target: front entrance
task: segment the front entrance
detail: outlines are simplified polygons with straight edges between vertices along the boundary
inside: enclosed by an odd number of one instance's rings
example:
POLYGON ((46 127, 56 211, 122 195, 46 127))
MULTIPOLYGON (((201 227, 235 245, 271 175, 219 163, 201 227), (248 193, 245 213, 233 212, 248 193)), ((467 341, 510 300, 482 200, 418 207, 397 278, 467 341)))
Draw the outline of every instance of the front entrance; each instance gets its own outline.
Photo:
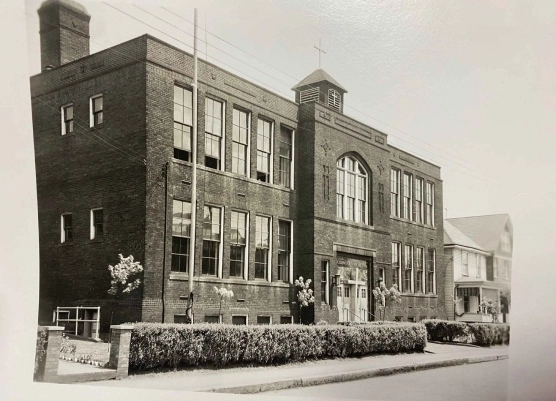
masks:
POLYGON ((338 254, 336 260, 340 277, 340 282, 338 283, 336 296, 339 316, 339 321, 364 322, 370 320, 368 278, 369 265, 370 261, 365 258, 359 258, 348 255, 338 254))

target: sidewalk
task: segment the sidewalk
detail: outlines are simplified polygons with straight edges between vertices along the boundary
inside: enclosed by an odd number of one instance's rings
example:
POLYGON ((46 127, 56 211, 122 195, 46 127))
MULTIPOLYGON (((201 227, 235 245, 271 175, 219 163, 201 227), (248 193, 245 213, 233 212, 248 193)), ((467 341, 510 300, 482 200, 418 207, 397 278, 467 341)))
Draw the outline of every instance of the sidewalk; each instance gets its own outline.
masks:
POLYGON ((237 393, 242 394, 346 381, 440 367, 491 361, 509 358, 509 346, 496 346, 488 348, 460 345, 429 343, 424 353, 392 355, 380 355, 356 358, 314 361, 276 366, 250 367, 239 367, 224 369, 204 369, 186 370, 162 373, 137 374, 123 380, 113 381, 92 382, 86 384, 106 386, 193 391, 237 393))

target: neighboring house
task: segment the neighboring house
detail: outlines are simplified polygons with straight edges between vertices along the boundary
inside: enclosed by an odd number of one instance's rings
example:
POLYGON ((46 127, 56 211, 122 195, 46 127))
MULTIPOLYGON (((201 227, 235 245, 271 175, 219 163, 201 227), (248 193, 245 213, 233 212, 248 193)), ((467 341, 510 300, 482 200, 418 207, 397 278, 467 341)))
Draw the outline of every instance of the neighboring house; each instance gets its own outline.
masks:
MULTIPOLYGON (((209 63, 199 59, 197 193, 192 195, 192 55, 147 34, 89 55, 89 15, 82 5, 70 0, 49 0, 40 7, 42 72, 31 78, 31 88, 39 218, 40 250, 40 321, 48 322, 57 306, 100 307, 100 331, 106 333, 112 312, 114 324, 127 321, 182 322, 187 304, 189 257, 194 259, 194 321, 245 324, 291 323, 298 312, 293 282, 299 275, 314 282, 315 306, 305 309, 304 321, 371 320, 376 313, 371 291, 381 277, 389 287, 396 282, 403 293, 403 304, 389 308, 389 319, 416 321, 426 318, 445 318, 444 283, 442 197, 441 168, 388 144, 387 135, 343 114, 344 96, 347 91, 324 70, 318 69, 294 87, 295 102, 209 63), (132 255, 145 267, 140 289, 116 299, 106 295, 110 284, 108 265, 117 262, 118 254, 132 255), (230 288, 235 295, 220 316, 214 286, 230 288), (192 222, 191 197, 197 198, 197 219, 192 222), (190 238, 192 223, 196 226, 196 238, 190 238), (189 252, 190 241, 194 241, 194 253, 189 252)), ((90 319, 98 318, 98 309, 90 309, 90 319)))
POLYGON ((489 299, 498 303, 502 309, 498 321, 509 322, 511 295, 511 280, 513 237, 513 230, 511 220, 508 214, 491 215, 446 219, 444 223, 444 258, 448 261, 446 287, 446 310, 449 318, 460 321, 471 322, 490 321, 490 317, 486 315, 480 306, 482 300, 489 299), (455 307, 450 311, 450 297, 455 307), (449 277, 452 272, 454 277, 449 277))

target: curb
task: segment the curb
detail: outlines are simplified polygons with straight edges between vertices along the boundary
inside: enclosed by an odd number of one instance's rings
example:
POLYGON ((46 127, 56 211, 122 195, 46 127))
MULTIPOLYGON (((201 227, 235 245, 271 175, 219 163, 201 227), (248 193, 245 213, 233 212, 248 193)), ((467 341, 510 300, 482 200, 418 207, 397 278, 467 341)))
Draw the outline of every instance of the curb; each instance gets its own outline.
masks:
POLYGON ((222 388, 214 388, 201 391, 204 392, 229 393, 240 394, 250 394, 296 388, 351 381, 383 376, 447 367, 509 359, 509 355, 495 355, 493 356, 485 356, 461 358, 439 361, 416 363, 395 366, 383 368, 375 368, 336 374, 325 376, 316 376, 250 385, 222 388))

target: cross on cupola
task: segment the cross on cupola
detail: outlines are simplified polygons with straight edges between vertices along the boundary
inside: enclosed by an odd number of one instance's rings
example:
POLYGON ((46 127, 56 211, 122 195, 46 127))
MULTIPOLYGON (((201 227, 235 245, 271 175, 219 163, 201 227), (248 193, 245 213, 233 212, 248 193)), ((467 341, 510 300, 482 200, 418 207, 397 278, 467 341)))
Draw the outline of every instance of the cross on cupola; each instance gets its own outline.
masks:
POLYGON ((322 53, 326 54, 326 53, 322 48, 321 44, 321 40, 319 37, 319 46, 313 46, 318 50, 319 54, 319 70, 321 67, 321 55, 322 53))

